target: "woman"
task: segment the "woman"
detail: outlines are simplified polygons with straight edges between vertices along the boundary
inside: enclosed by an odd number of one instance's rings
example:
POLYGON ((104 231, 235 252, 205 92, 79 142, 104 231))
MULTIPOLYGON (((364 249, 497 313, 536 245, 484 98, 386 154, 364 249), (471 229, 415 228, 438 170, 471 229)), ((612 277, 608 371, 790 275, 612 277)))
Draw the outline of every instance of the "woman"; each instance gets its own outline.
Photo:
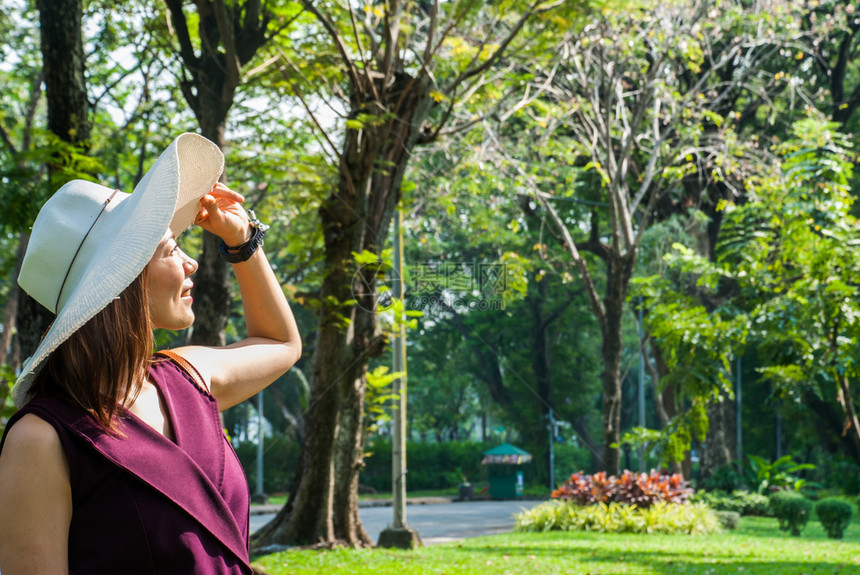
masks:
POLYGON ((168 147, 130 195, 79 179, 64 186, 43 207, 35 223, 18 280, 22 288, 57 315, 33 356, 26 362, 12 393, 20 411, 10 420, 0 447, 0 571, 3 575, 34 574, 178 574, 251 573, 248 554, 248 488, 239 463, 220 426, 218 412, 253 396, 290 368, 301 356, 301 343, 293 315, 260 246, 266 227, 244 213, 242 196, 217 182, 223 168, 223 156, 214 144, 195 134, 183 134, 168 147), (221 255, 232 263, 241 291, 248 338, 225 347, 186 346, 153 357, 152 328, 185 329, 194 322, 191 291, 197 263, 180 250, 175 237, 193 222, 222 238, 221 255))

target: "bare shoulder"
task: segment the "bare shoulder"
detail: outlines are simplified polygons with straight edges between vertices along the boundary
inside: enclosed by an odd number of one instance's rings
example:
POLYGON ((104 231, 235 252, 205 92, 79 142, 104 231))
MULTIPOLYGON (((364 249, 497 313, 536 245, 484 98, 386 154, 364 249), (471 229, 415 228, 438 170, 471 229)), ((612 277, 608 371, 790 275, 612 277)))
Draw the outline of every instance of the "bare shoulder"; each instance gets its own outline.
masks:
POLYGON ((54 426, 37 415, 29 413, 14 424, 6 435, 6 441, 3 445, 2 455, 12 455, 21 449, 35 456, 38 452, 61 450, 60 439, 54 426))
POLYGON ((31 485, 46 481, 59 481, 68 485, 69 472, 68 461, 59 437, 53 426, 35 414, 26 414, 9 429, 0 456, 0 484, 20 479, 22 475, 31 477, 31 485))
POLYGON ((0 452, 0 466, 4 459, 16 457, 20 455, 26 456, 28 462, 32 462, 33 457, 58 453, 62 453, 62 446, 58 434, 52 425, 37 415, 27 413, 8 430, 2 452, 0 452))
POLYGON ((67 574, 68 555, 67 542, 72 512, 72 502, 68 460, 57 432, 50 423, 33 414, 26 414, 8 430, 0 457, 0 567, 4 575, 12 575, 28 573, 67 574))

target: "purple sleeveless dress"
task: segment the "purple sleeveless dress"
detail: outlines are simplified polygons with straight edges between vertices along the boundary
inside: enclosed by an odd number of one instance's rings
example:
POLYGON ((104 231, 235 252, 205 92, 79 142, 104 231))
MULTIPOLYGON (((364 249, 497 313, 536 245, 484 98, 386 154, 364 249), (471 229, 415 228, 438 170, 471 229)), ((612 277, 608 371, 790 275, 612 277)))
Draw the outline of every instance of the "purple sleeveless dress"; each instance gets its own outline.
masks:
POLYGON ((129 412, 122 417, 119 437, 105 433, 83 409, 51 398, 35 398, 8 421, 7 432, 23 414, 32 413, 51 423, 57 432, 69 462, 73 510, 69 536, 69 566, 71 575, 180 575, 249 574, 249 492, 243 470, 222 429, 216 400, 196 385, 187 373, 171 360, 163 359, 155 362, 149 375, 161 393, 177 442, 171 441, 129 412))

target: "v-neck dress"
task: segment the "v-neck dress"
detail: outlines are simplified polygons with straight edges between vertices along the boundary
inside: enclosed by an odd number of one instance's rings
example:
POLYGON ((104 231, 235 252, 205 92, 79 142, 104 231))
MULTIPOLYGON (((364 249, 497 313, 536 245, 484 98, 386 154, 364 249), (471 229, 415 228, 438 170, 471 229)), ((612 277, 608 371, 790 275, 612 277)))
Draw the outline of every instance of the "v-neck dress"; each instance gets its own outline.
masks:
POLYGON ((6 432, 26 413, 33 413, 54 426, 68 459, 73 507, 69 536, 69 567, 71 575, 179 575, 250 574, 248 546, 249 524, 249 490, 241 465, 221 426, 217 401, 171 359, 157 359, 150 370, 150 379, 158 387, 174 432, 175 443, 129 412, 122 416, 118 434, 107 434, 84 409, 52 398, 35 398, 10 419, 6 432))

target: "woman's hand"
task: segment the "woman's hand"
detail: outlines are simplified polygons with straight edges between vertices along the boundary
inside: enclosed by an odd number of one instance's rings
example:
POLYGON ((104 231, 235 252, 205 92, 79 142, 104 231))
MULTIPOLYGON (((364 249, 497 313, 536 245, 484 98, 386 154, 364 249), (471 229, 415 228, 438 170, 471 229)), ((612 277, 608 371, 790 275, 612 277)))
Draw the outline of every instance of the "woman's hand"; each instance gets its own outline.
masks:
POLYGON ((251 233, 248 216, 242 206, 245 198, 240 194, 233 191, 221 182, 217 182, 209 193, 203 196, 200 201, 200 209, 194 223, 221 238, 228 247, 240 246, 249 240, 251 233))

